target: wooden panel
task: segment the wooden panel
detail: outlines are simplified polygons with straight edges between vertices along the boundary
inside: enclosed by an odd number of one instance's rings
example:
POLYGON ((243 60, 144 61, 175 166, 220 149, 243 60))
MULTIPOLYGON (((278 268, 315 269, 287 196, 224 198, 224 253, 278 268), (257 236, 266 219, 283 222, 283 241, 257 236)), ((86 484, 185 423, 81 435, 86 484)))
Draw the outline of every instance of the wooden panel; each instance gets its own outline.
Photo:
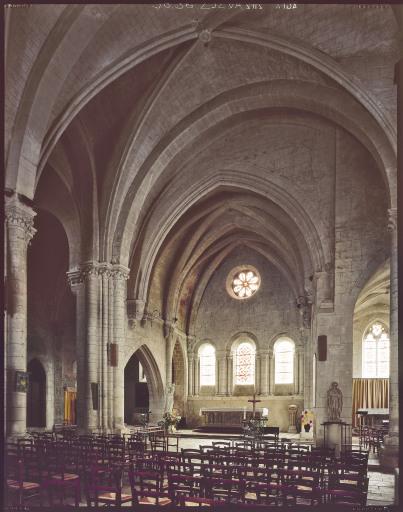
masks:
POLYGON ((327 336, 325 335, 319 335, 318 338, 318 349, 317 353, 318 357, 318 361, 326 361, 327 357, 327 336))

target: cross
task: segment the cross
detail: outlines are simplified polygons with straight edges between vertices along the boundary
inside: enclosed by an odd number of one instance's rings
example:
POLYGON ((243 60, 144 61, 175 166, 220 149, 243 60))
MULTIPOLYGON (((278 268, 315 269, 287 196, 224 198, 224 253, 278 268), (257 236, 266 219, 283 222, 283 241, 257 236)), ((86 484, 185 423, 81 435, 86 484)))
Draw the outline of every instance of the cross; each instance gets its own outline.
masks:
POLYGON ((256 403, 262 402, 260 401, 262 400, 258 400, 254 397, 256 397, 256 393, 254 393, 253 398, 253 399, 247 401, 250 402, 253 404, 253 419, 255 419, 255 411, 256 403))

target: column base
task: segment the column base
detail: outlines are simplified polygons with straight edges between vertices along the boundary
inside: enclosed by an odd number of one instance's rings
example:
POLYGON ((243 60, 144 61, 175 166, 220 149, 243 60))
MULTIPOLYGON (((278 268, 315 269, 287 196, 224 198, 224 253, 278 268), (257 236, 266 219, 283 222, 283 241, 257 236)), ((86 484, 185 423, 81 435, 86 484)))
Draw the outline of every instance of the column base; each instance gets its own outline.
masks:
POLYGON ((386 470, 392 470, 399 467, 399 438, 397 433, 390 434, 392 435, 385 436, 384 445, 380 448, 379 458, 381 467, 386 470))

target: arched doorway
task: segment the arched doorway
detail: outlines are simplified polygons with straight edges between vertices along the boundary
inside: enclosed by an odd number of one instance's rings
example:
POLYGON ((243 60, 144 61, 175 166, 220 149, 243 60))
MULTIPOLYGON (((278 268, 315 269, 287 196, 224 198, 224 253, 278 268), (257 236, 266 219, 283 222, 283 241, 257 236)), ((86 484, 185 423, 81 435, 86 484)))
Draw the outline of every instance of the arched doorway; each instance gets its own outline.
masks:
POLYGON ((174 399, 174 403, 173 408, 176 412, 179 415, 183 418, 185 415, 185 405, 184 401, 185 391, 185 370, 184 359, 181 346, 177 339, 173 352, 172 361, 172 381, 175 385, 174 399))
POLYGON ((147 378, 144 368, 139 359, 136 352, 132 355, 127 364, 124 371, 124 384, 125 388, 124 401, 124 422, 131 425, 140 423, 140 414, 149 412, 149 394, 147 378))
POLYGON ((29 381, 27 397, 27 427, 46 427, 46 375, 42 365, 37 359, 32 359, 28 365, 29 381))
POLYGON ((149 418, 151 422, 156 422, 162 419, 164 400, 164 389, 159 369, 157 364, 150 350, 146 345, 142 345, 130 358, 125 366, 124 379, 124 411, 125 423, 133 424, 133 420, 140 421, 140 417, 141 411, 151 411, 149 418), (135 391, 138 391, 136 399, 135 391), (147 395, 144 389, 147 389, 147 395))

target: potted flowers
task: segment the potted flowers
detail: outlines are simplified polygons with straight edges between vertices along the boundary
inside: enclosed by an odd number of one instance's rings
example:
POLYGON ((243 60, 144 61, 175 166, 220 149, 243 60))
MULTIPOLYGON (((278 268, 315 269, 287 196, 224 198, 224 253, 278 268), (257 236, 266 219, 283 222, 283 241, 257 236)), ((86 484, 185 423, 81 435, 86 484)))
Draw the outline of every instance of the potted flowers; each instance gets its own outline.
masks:
POLYGON ((167 432, 173 432, 175 431, 178 424, 182 417, 178 415, 172 412, 172 413, 167 412, 163 414, 163 418, 161 423, 164 427, 167 432))

